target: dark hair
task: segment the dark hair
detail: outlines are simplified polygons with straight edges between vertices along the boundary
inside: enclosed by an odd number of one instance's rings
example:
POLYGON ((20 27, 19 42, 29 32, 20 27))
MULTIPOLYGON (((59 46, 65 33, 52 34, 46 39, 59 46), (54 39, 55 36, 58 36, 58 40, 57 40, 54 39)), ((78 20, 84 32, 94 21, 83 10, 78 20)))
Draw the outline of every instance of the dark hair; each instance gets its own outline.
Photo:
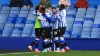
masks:
POLYGON ((52 7, 52 9, 56 9, 56 7, 52 7))
POLYGON ((35 9, 36 11, 39 10, 39 6, 41 5, 37 5, 35 9))
POLYGON ((59 7, 59 10, 61 10, 65 9, 65 5, 63 4, 62 3, 59 7))
POLYGON ((40 12, 43 14, 45 14, 45 9, 47 8, 43 7, 40 9, 40 12))

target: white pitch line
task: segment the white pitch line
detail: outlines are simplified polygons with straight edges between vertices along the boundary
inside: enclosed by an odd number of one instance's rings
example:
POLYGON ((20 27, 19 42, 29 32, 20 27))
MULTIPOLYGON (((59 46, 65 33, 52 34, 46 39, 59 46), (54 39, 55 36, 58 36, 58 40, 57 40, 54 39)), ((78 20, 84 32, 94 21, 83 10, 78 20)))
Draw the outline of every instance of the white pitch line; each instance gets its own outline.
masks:
POLYGON ((0 54, 0 56, 4 55, 15 54, 13 55, 22 54, 32 53, 34 52, 19 52, 15 53, 10 53, 0 54))
POLYGON ((0 54, 0 56, 5 55, 7 54, 0 54))

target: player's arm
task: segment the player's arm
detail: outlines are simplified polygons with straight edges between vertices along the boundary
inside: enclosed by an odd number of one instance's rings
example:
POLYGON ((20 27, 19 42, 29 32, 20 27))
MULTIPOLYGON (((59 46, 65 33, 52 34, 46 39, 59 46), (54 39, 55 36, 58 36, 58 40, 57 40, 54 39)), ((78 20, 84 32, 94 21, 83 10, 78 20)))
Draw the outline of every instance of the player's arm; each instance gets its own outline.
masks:
POLYGON ((35 15, 37 14, 35 10, 33 11, 33 15, 37 16, 35 15))
POLYGON ((43 15, 41 14, 43 13, 38 13, 37 15, 39 20, 42 20, 40 21, 45 20, 47 19, 44 19, 43 15))
POLYGON ((45 13, 44 17, 45 16, 47 20, 51 23, 55 23, 57 21, 51 17, 48 17, 45 13))

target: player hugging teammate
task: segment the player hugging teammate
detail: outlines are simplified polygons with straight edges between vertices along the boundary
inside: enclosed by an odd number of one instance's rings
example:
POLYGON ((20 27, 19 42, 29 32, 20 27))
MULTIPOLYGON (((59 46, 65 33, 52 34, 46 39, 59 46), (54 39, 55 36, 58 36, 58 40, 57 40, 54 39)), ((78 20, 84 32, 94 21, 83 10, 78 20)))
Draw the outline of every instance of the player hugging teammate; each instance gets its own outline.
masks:
POLYGON ((59 7, 59 12, 58 10, 57 12, 55 7, 52 7, 51 11, 49 7, 49 9, 44 7, 40 7, 39 5, 39 9, 37 14, 36 12, 36 20, 37 18, 40 23, 41 27, 38 29, 34 28, 36 29, 36 38, 35 39, 29 47, 28 46, 29 50, 33 51, 32 50, 33 43, 34 44, 36 44, 36 47, 35 52, 40 52, 38 48, 38 43, 41 36, 43 40, 43 51, 41 52, 49 52, 47 51, 51 52, 53 50, 51 49, 52 43, 52 38, 54 38, 56 50, 55 52, 65 52, 69 50, 69 48, 66 44, 66 42, 63 36, 66 30, 66 15, 67 13, 64 5, 62 3, 59 7))

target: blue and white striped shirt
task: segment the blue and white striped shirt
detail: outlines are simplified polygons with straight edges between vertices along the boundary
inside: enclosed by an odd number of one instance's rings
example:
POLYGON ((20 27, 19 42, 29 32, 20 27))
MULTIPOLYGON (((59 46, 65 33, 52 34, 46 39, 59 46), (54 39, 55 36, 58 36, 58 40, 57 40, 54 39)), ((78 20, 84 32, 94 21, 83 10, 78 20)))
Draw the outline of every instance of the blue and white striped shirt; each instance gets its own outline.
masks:
POLYGON ((53 28, 54 29, 58 29, 59 27, 59 19, 61 18, 59 14, 55 13, 57 14, 52 14, 51 19, 56 21, 53 23, 52 22, 53 28))
POLYGON ((66 27, 66 16, 67 12, 64 8, 63 10, 59 11, 58 12, 61 17, 59 23, 59 27, 66 27))
POLYGON ((43 28, 48 27, 50 27, 50 24, 46 18, 46 17, 43 16, 42 13, 38 13, 38 18, 40 21, 43 28))

